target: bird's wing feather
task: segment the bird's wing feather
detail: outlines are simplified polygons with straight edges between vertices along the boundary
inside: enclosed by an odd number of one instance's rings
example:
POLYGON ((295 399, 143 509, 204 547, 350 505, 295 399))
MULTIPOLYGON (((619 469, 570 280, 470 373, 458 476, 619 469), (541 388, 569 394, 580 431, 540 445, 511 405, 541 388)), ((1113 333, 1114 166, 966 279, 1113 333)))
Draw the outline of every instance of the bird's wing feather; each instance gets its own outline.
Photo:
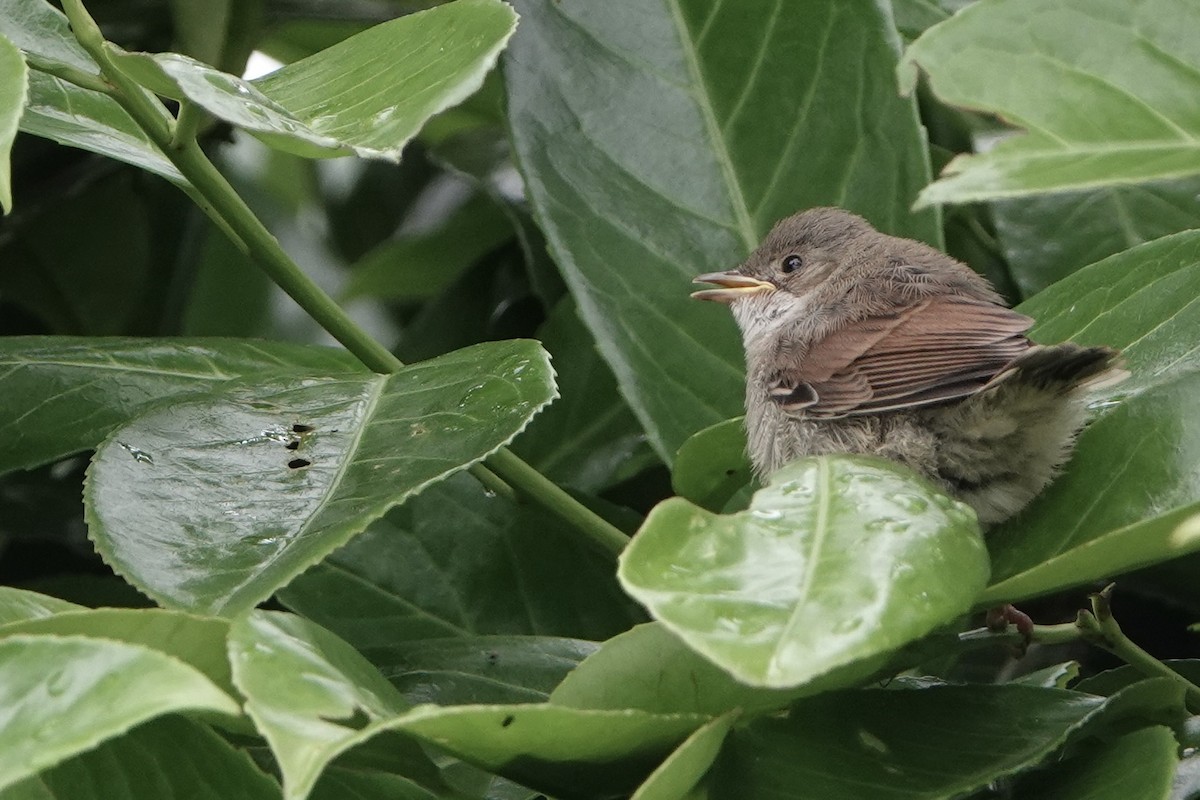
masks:
POLYGON ((1033 346, 1024 335, 1034 320, 992 303, 956 297, 938 297, 925 300, 888 315, 867 318, 832 333, 814 345, 795 369, 783 372, 770 388, 771 396, 788 412, 803 411, 808 417, 833 418, 910 408, 966 397, 982 389, 1014 359, 1033 346))

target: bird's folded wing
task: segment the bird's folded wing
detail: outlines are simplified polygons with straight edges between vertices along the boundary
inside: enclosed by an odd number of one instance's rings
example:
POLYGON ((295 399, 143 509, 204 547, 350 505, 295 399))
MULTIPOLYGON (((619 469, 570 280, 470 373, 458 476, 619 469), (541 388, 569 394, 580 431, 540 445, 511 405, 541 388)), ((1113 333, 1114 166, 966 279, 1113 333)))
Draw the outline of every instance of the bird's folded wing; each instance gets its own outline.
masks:
POLYGON ((863 319, 835 332, 815 344, 796 368, 783 372, 769 390, 773 399, 789 412, 802 412, 808 417, 834 418, 916 407, 966 397, 980 390, 1013 360, 1033 346, 1024 335, 1034 320, 998 305, 963 298, 942 297, 927 299, 891 314, 863 319))

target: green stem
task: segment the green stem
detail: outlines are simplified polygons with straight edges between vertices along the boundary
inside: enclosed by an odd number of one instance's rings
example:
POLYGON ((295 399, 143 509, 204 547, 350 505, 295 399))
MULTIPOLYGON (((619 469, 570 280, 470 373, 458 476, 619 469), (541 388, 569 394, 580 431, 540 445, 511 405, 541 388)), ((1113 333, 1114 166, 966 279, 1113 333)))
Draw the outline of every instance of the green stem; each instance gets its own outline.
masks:
MULTIPOLYGON (((107 55, 103 35, 79 0, 64 0, 63 7, 78 41, 98 63, 105 77, 111 82, 115 98, 189 183, 183 188, 210 218, 319 324, 372 371, 385 374, 399 370, 404 364, 386 348, 368 335, 292 261, 275 238, 202 151, 194 138, 176 137, 177 124, 156 99, 114 65, 107 55)), ((476 463, 470 472, 488 488, 503 493, 512 494, 505 481, 569 523, 611 553, 620 553, 629 538, 509 451, 501 450, 488 459, 491 469, 476 463)))
POLYGON ((33 53, 25 52, 25 59, 29 66, 36 70, 56 77, 81 88, 108 94, 112 93, 112 87, 100 77, 66 64, 46 59, 33 53))
POLYGON ((1181 685, 1184 691, 1185 703, 1189 711, 1194 714, 1200 713, 1200 688, 1138 646, 1123 633, 1111 611, 1111 592, 1115 585, 1111 584, 1102 591, 1092 596, 1092 611, 1080 610, 1076 625, 1088 642, 1108 651, 1148 677, 1166 677, 1181 685))

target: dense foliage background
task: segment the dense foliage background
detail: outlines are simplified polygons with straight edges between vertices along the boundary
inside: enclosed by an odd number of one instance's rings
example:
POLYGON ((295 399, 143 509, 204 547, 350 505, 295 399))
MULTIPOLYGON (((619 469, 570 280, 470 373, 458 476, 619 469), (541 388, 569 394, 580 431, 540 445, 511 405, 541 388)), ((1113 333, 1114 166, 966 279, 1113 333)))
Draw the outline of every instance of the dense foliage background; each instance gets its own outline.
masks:
POLYGON ((426 2, 285 0, 4 0, 0 5, 0 460, 0 798, 143 798, 920 797, 1187 798, 1200 795, 1195 754, 1200 670, 1190 625, 1200 609, 1200 405, 1200 7, 1188 0, 852 0, 543 0, 426 2), (778 218, 810 205, 844 205, 886 231, 939 245, 981 271, 1038 323, 1035 338, 1122 347, 1132 378, 1099 396, 1069 469, 1025 514, 983 537, 971 513, 898 467, 853 457, 804 460, 757 487, 743 456, 741 342, 724 309, 688 300, 692 275, 735 266, 778 218), (979 630, 982 609, 1011 600, 1040 622, 1028 647, 1015 632, 979 630), (265 78, 240 79, 266 55, 288 65, 265 78))

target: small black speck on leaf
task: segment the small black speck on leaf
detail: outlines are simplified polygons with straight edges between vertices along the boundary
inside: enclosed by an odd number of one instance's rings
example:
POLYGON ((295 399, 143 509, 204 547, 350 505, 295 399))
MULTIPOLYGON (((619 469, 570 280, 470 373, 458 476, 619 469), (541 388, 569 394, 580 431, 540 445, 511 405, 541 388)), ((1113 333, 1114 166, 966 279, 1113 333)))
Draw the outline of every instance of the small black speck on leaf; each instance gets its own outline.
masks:
POLYGON ((509 727, 514 721, 515 717, 511 715, 507 715, 502 721, 501 725, 505 728, 509 727))
POLYGON ((306 433, 314 431, 314 427, 310 425, 301 423, 297 423, 292 425, 292 431, 296 433, 306 433))
POLYGON ((312 462, 310 460, 302 458, 295 458, 288 462, 288 467, 292 469, 298 469, 310 466, 312 462))
POLYGON ((725 474, 728 478, 736 474, 736 469, 730 468, 725 470, 725 474))
POLYGON ((297 440, 293 440, 288 442, 285 446, 286 449, 293 451, 298 449, 300 442, 297 440))
POLYGON ((499 660, 499 653, 492 651, 487 654, 486 659, 489 665, 493 665, 497 664, 499 660))

